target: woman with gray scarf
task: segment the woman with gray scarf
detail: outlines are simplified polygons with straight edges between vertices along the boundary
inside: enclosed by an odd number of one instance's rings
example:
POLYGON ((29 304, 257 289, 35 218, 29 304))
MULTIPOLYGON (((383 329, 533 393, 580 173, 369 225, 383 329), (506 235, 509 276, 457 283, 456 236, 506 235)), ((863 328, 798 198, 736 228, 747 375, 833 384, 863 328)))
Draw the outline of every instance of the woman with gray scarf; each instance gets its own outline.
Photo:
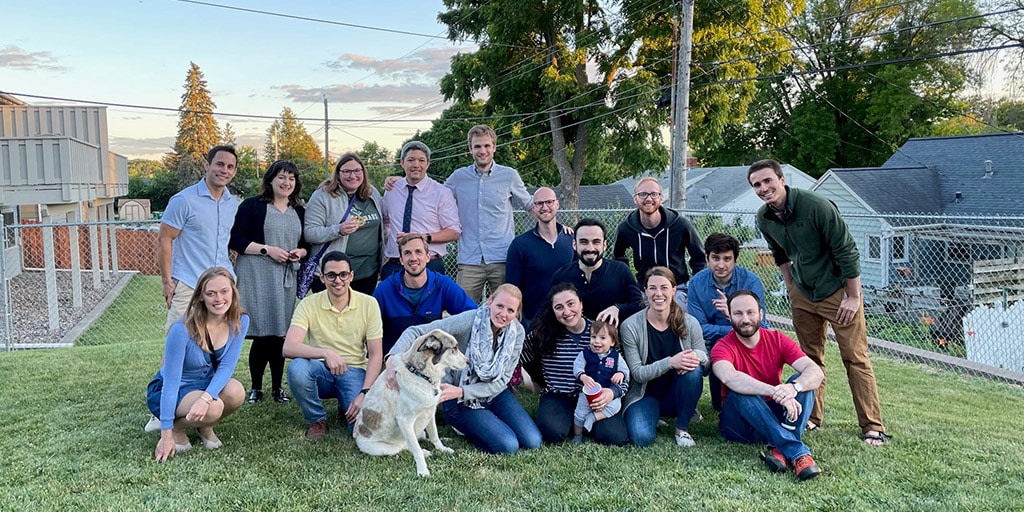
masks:
POLYGON ((396 385, 391 356, 407 351, 415 339, 435 329, 445 330, 458 340, 460 349, 470 361, 465 370, 448 372, 442 380, 440 401, 446 422, 481 450, 489 453, 510 454, 522 449, 539 448, 542 443, 541 434, 533 420, 508 389, 508 384, 519 359, 525 336, 524 330, 518 318, 522 300, 521 292, 516 286, 506 283, 497 287, 486 303, 478 308, 422 325, 413 326, 405 330, 387 356, 385 375, 390 385, 396 385))

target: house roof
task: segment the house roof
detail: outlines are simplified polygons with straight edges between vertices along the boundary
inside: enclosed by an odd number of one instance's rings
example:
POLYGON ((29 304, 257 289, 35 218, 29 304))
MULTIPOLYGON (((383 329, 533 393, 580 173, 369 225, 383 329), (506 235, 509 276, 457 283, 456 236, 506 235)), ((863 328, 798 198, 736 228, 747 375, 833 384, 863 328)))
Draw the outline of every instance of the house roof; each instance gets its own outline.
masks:
POLYGON ((0 105, 5 105, 18 106, 27 105, 27 103, 21 100, 14 96, 4 93, 0 92, 0 105))
MULTIPOLYGON (((742 195, 750 193, 750 187, 746 177, 749 166, 725 166, 721 167, 696 167, 688 169, 686 183, 686 208, 702 210, 717 210, 725 207, 742 195)), ((631 195, 636 182, 645 177, 655 175, 649 171, 636 177, 625 178, 616 182, 624 187, 630 197, 629 203, 632 203, 631 195)), ((782 170, 787 177, 797 174, 805 176, 810 183, 815 180, 790 164, 782 164, 782 170)), ((656 177, 667 195, 671 184, 670 171, 666 170, 656 177)))
MULTIPOLYGON (((927 168, 933 173, 937 186, 938 197, 934 199, 937 209, 933 210, 948 214, 1002 215, 1024 215, 1024 142, 1024 132, 970 136, 919 138, 910 139, 882 165, 882 169, 895 170, 910 168, 927 168), (991 162, 991 175, 986 177, 987 161, 991 162)), ((900 191, 887 174, 885 179, 877 180, 875 188, 867 195, 884 194, 886 190, 902 192, 903 199, 911 204, 919 204, 922 189, 912 186, 900 191)))
MULTIPOLYGON (((581 185, 579 189, 579 210, 587 210, 622 209, 634 207, 631 193, 619 185, 614 183, 603 185, 581 185)), ((555 192, 557 197, 561 200, 562 194, 560 187, 551 187, 555 192)), ((529 187, 528 191, 532 194, 540 187, 529 187)))
POLYGON ((858 168, 832 169, 833 174, 837 177, 855 194, 877 213, 941 213, 939 184, 934 172, 927 167, 916 166, 901 168, 897 167, 887 168, 858 168))

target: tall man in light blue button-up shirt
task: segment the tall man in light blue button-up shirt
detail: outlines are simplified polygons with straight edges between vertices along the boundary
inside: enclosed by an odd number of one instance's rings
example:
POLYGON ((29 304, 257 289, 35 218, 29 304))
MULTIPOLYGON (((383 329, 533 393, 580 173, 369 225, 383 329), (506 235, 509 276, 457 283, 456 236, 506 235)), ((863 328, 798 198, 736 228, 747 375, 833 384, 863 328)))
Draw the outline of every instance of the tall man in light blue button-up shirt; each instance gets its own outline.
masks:
POLYGON ((482 303, 485 282, 491 292, 504 281, 507 250, 515 234, 512 203, 513 197, 525 209, 532 207, 532 199, 516 169, 495 164, 493 158, 497 140, 496 132, 490 126, 476 125, 468 133, 469 150, 474 159, 474 164, 454 171, 444 184, 453 191, 457 202, 462 231, 458 244, 458 269, 457 282, 475 302, 482 303))
POLYGON ((228 241, 239 202, 226 188, 236 174, 237 154, 232 146, 216 146, 209 151, 204 163, 205 175, 199 182, 175 194, 169 201, 161 220, 157 249, 157 260, 162 279, 163 293, 168 309, 166 325, 167 329, 183 315, 199 276, 207 269, 214 266, 222 266, 234 273, 228 254, 228 241))

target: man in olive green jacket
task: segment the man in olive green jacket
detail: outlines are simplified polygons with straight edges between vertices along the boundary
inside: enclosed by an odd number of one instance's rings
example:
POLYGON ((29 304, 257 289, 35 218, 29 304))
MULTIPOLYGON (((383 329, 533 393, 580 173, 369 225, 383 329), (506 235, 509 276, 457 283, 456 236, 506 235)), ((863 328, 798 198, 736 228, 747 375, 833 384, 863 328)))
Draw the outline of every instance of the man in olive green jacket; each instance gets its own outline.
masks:
MULTIPOLYGON (((794 327, 802 350, 819 366, 824 369, 826 322, 831 323, 846 369, 863 441, 872 445, 881 445, 888 439, 882 421, 876 382, 868 351, 860 275, 859 253, 846 225, 835 205, 826 198, 813 192, 788 187, 779 163, 771 159, 753 163, 748 172, 748 180, 755 192, 765 203, 758 211, 755 222, 768 243, 788 289, 794 327)), ((810 431, 822 424, 825 387, 824 380, 818 390, 808 426, 810 431)))

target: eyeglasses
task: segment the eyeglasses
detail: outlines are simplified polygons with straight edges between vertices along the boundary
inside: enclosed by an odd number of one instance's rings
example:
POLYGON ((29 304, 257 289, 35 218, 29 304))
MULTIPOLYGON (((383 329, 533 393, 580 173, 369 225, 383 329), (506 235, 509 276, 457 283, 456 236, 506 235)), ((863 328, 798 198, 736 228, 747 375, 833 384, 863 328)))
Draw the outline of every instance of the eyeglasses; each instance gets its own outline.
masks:
POLYGON ((329 281, 336 281, 340 279, 343 280, 348 279, 352 275, 352 271, 343 271, 338 273, 330 272, 323 274, 324 278, 329 281))
POLYGON ((638 198, 642 200, 646 200, 650 198, 657 199, 662 195, 661 192, 639 192, 634 195, 638 198))
POLYGON ((542 208, 546 207, 549 208, 553 208, 557 200, 546 200, 542 201, 534 201, 534 206, 535 204, 538 208, 542 208))
POLYGON ((340 174, 351 175, 359 173, 361 173, 365 170, 362 168, 358 168, 356 169, 340 169, 339 172, 340 174))

